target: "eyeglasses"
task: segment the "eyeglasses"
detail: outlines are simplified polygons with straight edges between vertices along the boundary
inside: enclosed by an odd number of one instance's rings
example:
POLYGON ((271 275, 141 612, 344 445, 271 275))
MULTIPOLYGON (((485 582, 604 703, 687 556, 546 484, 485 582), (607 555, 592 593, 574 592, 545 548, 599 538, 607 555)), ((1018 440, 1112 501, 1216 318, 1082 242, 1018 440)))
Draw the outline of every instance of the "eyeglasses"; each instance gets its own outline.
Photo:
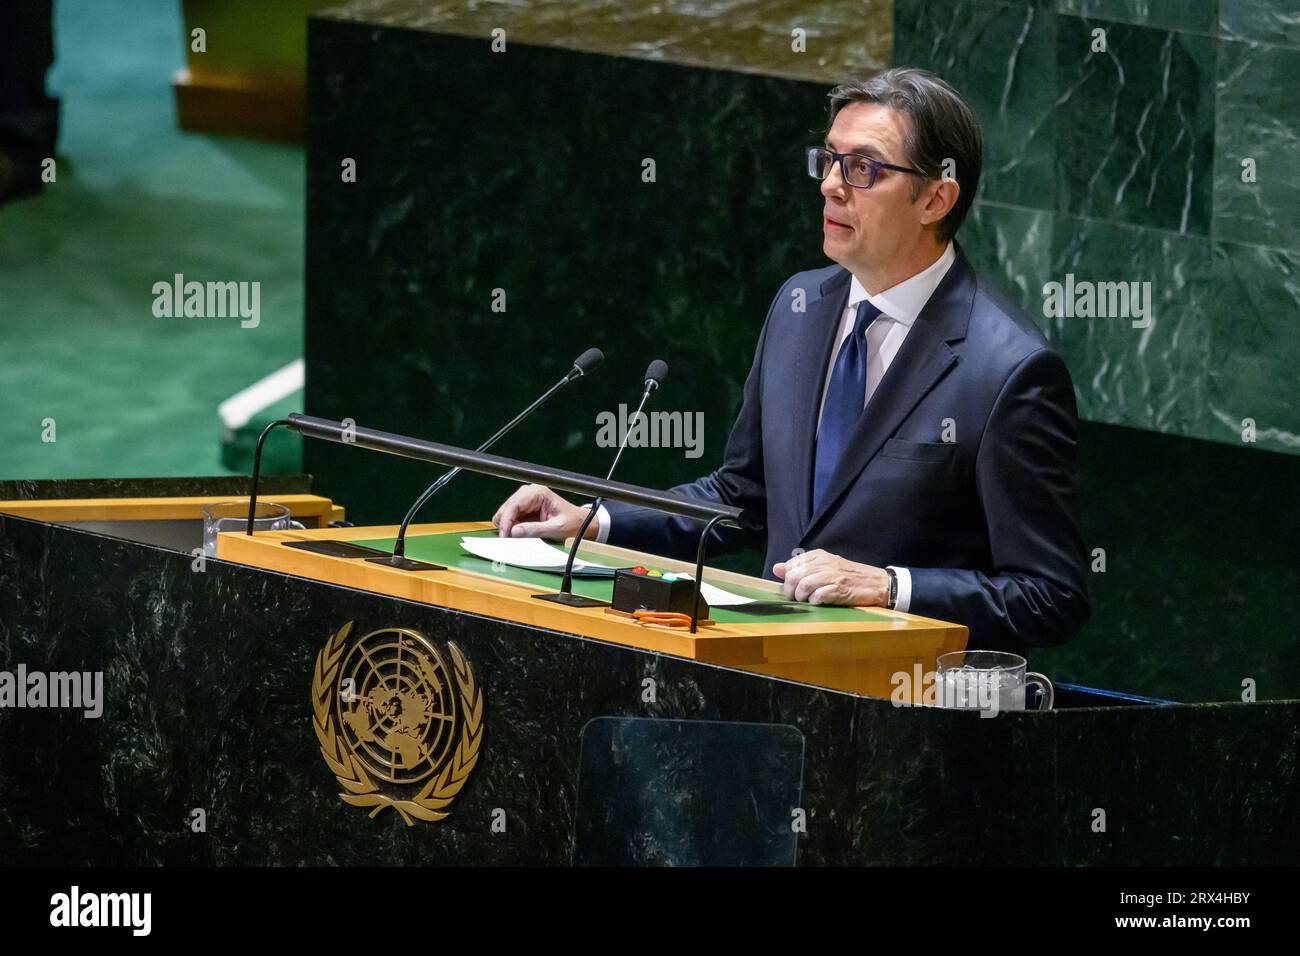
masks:
POLYGON ((868 189, 873 186, 881 168, 908 173, 928 178, 925 173, 911 168, 887 163, 854 153, 838 153, 826 148, 813 147, 807 150, 807 170, 810 177, 820 181, 825 180, 834 164, 839 161, 844 182, 853 187, 868 189))

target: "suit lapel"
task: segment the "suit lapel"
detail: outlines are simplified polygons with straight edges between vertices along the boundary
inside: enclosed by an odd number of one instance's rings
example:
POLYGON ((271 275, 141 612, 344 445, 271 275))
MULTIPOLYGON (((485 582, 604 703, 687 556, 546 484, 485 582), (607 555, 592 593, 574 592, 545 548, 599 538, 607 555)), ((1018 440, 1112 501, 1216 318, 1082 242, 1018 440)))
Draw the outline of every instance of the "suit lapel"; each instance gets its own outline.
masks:
POLYGON ((805 525, 810 515, 814 449, 822 392, 825 383, 830 356, 848 299, 851 276, 847 270, 841 269, 822 284, 820 297, 810 305, 790 377, 793 399, 791 405, 794 473, 800 521, 805 525))
MULTIPOLYGON (((868 404, 832 476, 819 508, 809 519, 803 531, 805 537, 834 509, 839 499, 885 443, 898 429, 921 400, 958 360, 948 343, 964 337, 974 293, 974 277, 959 248, 956 260, 915 321, 868 404)), ((811 472, 804 493, 811 500, 811 472)), ((815 439, 816 421, 814 417, 808 434, 815 439)), ((811 462, 813 444, 809 442, 809 457, 811 462)))

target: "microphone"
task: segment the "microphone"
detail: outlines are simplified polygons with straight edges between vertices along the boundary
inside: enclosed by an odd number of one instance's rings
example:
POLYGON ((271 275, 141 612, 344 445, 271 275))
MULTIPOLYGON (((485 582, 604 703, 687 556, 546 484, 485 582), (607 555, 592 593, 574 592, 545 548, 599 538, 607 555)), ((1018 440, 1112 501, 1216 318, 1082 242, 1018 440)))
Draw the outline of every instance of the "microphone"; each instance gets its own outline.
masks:
MULTIPOLYGON (((410 524, 418 510, 435 494, 462 471, 462 467, 453 467, 438 478, 425 490, 408 511, 401 524, 392 555, 366 558, 368 562, 409 570, 445 570, 444 566, 423 562, 405 557, 405 539, 410 524)), ((485 451, 542 405, 567 384, 592 372, 605 358, 600 348, 591 348, 579 355, 566 375, 476 449, 479 453, 485 451)))
MULTIPOLYGON (((603 502, 603 496, 597 496, 591 506, 573 541, 568 553, 560 593, 533 594, 534 598, 550 601, 572 607, 608 607, 611 603, 578 595, 572 594, 572 570, 578 549, 590 524, 603 502)), ((645 374, 644 390, 636 412, 628 421, 635 422, 641 414, 652 393, 659 389, 668 372, 668 366, 664 361, 657 359, 650 363, 645 374)), ((623 437, 606 477, 607 481, 611 479, 626 446, 631 431, 630 427, 623 437)))

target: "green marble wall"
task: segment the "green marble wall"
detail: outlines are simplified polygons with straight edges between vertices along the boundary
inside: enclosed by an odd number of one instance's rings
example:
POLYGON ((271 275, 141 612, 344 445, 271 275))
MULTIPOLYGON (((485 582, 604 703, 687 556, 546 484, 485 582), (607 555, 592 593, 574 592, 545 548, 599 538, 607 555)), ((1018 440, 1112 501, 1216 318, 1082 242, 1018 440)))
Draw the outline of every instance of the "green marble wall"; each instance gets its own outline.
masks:
POLYGON ((986 176, 965 239, 975 263, 1015 293, 1071 365, 1082 417, 1090 420, 1300 455, 1300 230, 1300 186, 1294 176, 1300 136, 1300 33, 1291 0, 1064 0, 1012 3, 977 0, 896 0, 894 62, 931 68, 950 80, 973 100, 986 129, 986 176), (1078 280, 1151 282, 1151 325, 1138 329, 1127 319, 1044 318, 1042 286, 1071 274, 1078 280), (1243 160, 1253 160, 1255 182, 1242 182, 1243 160), (1255 442, 1243 437, 1245 419, 1253 420, 1255 442), (1105 52, 1094 51, 1098 31, 1104 32, 1105 52))
POLYGON ((1093 619, 1078 641, 1037 655, 1035 663, 1056 675, 1188 699, 1232 699, 1253 679, 1262 697, 1300 695, 1299 565, 1294 535, 1300 520, 1300 292, 1300 187, 1295 176, 1300 127, 1300 33, 1292 0, 895 0, 894 63, 933 68, 971 98, 985 128, 986 163, 981 193, 961 237, 981 273, 1017 297, 1069 363, 1081 414, 1080 473, 1084 534, 1090 549, 1104 549, 1107 569, 1092 576, 1093 619), (1136 329, 1128 318, 1045 318, 1043 286, 1073 273, 1076 280, 1150 282, 1153 303, 1150 327, 1136 329), (1254 159, 1256 182, 1241 181, 1244 158, 1254 159), (1107 52, 1091 51, 1097 29, 1104 30, 1107 52), (1255 441, 1243 440, 1243 419, 1255 421, 1255 441))

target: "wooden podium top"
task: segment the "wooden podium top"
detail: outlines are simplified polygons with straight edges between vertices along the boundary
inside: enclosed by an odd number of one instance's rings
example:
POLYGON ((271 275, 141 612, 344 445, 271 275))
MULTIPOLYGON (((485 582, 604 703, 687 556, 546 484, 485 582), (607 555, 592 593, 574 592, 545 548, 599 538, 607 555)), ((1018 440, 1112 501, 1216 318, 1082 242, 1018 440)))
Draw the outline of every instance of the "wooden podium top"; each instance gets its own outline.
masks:
MULTIPOLYGON (((542 590, 559 590, 559 577, 552 588, 510 579, 508 571, 493 571, 490 562, 466 561, 469 566, 433 571, 407 571, 359 560, 334 557, 283 546, 283 542, 318 539, 363 541, 396 536, 399 526, 296 530, 255 534, 223 533, 218 536, 218 558, 304 578, 495 617, 528 625, 875 697, 888 697, 895 692, 892 676, 901 671, 912 677, 917 663, 927 673, 933 670, 938 655, 965 647, 969 632, 966 626, 879 608, 842 609, 835 620, 799 620, 801 614, 716 624, 691 634, 688 630, 646 626, 602 608, 573 608, 531 597, 542 590)), ((578 553, 589 560, 694 572, 691 564, 587 541, 578 553)), ((705 567, 704 580, 722 587, 738 585, 780 596, 779 583, 705 567)), ((417 536, 491 529, 489 521, 411 525, 407 543, 417 536)))
MULTIPOLYGON (((240 495, 206 495, 202 496, 111 497, 53 499, 24 499, 0 501, 0 513, 49 522, 84 521, 149 521, 202 519, 204 505, 242 499, 240 495)), ((266 494, 262 499, 285 505, 294 518, 314 517, 324 521, 341 520, 345 513, 328 498, 311 494, 266 494)))

